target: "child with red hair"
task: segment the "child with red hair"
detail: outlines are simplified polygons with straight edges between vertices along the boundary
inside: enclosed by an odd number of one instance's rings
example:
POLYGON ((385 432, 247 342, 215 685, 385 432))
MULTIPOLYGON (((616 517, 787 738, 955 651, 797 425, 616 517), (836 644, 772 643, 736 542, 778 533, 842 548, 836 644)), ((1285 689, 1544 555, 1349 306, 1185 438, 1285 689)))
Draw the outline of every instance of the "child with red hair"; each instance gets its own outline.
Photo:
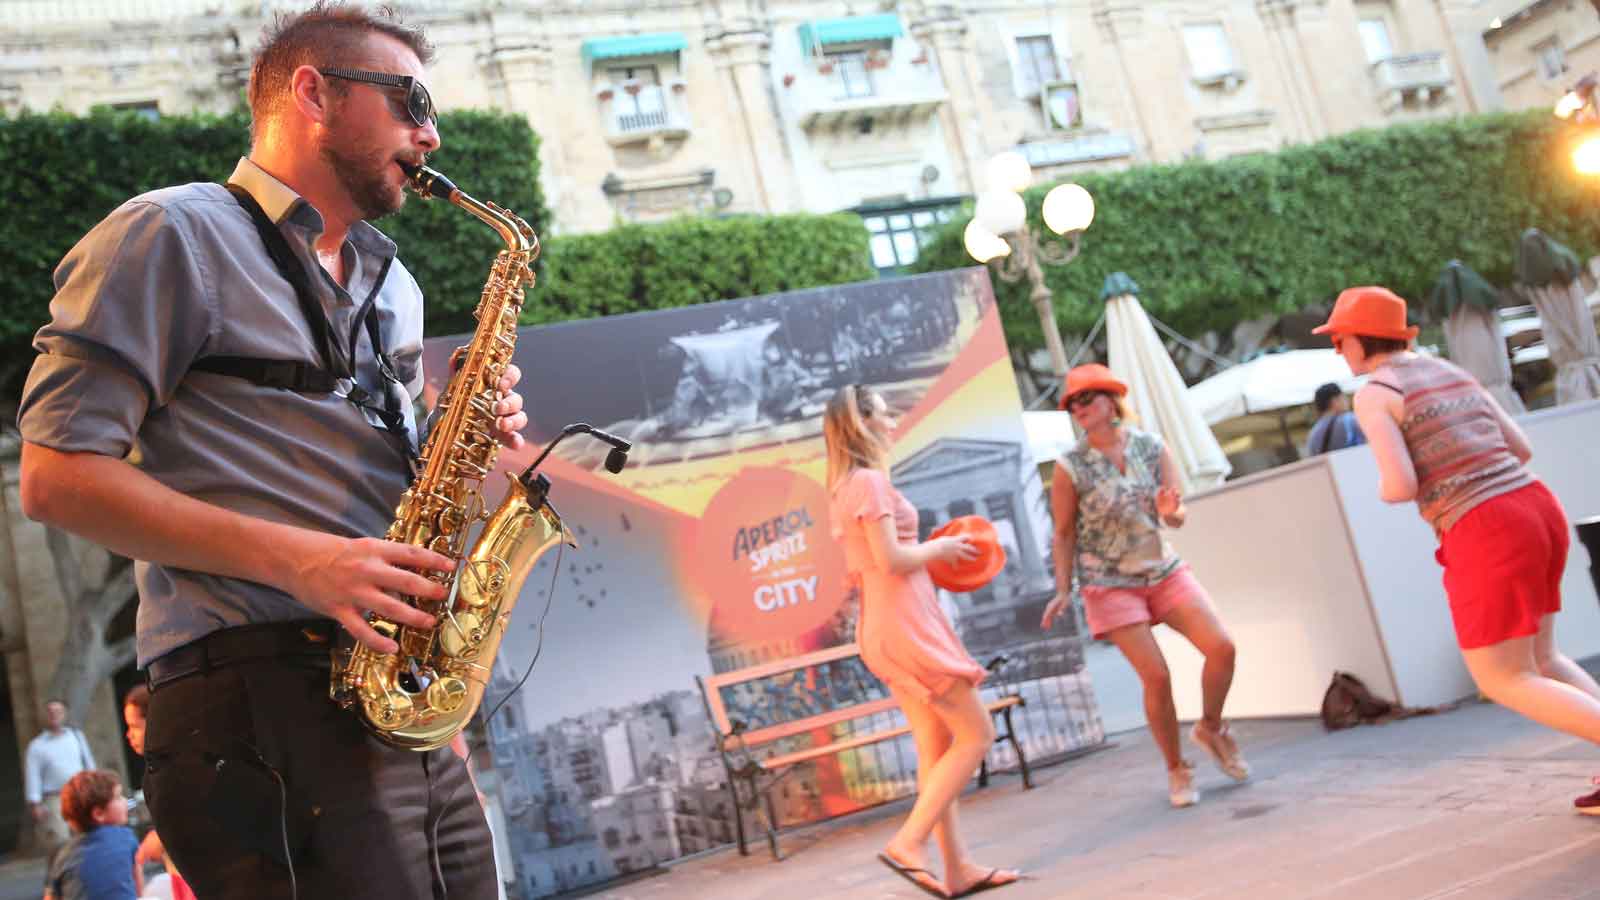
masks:
POLYGON ((137 900, 143 889, 143 878, 134 859, 139 842, 128 825, 128 803, 118 776, 110 771, 92 770, 78 773, 63 786, 60 799, 62 815, 76 835, 52 856, 45 883, 44 900, 137 900))

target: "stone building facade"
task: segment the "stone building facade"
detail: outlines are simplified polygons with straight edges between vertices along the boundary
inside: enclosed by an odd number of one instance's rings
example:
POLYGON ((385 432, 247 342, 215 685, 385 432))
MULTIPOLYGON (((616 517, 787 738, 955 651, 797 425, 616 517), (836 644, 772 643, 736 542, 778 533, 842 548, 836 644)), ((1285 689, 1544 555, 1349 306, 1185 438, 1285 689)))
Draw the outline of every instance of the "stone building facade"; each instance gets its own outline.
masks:
MULTIPOLYGON (((542 139, 541 176, 558 234, 602 230, 614 224, 699 213, 861 212, 875 233, 874 259, 885 272, 910 262, 923 232, 949 217, 949 207, 983 187, 983 163, 998 150, 1021 149, 1042 182, 1086 169, 1233 156, 1399 121, 1544 102, 1546 92, 1527 87, 1525 39, 1539 44, 1551 28, 1525 26, 1491 0, 980 0, 960 6, 914 0, 643 0, 417 0, 402 5, 411 19, 425 24, 439 51, 429 85, 442 109, 495 107, 525 114, 542 139), (1487 26, 1496 14, 1507 18, 1502 38, 1487 26)), ((87 110, 99 103, 163 113, 229 109, 239 102, 252 46, 271 10, 298 5, 277 0, 12 0, 0 32, 0 108, 87 110)), ((1576 61, 1600 19, 1580 0, 1548 0, 1532 17, 1584 19, 1581 27, 1555 29, 1586 41, 1565 51, 1576 61)))
POLYGON ((1515 109, 1549 107, 1580 78, 1600 70, 1600 16, 1590 0, 1486 0, 1470 25, 1487 61, 1482 70, 1493 75, 1482 89, 1496 104, 1515 109))

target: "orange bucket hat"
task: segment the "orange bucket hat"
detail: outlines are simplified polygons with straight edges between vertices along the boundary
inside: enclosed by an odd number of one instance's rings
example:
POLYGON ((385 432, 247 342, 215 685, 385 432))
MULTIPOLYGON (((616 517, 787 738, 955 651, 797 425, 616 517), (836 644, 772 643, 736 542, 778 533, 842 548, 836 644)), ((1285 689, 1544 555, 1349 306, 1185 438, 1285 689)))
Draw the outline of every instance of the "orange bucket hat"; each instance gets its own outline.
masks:
POLYGON ((1327 323, 1313 329, 1313 334, 1354 335, 1408 341, 1416 337, 1420 328, 1406 325, 1406 301, 1386 288, 1379 286, 1361 286, 1347 289, 1340 293, 1327 323))
POLYGON ((951 563, 937 561, 929 562, 927 568, 933 582, 943 589, 959 593, 974 591, 988 584, 1003 569, 1007 556, 992 523, 980 516, 968 515, 949 520, 931 533, 930 539, 947 536, 966 537, 979 551, 975 558, 961 562, 951 563))
POLYGON ((1128 386, 1114 375, 1106 366, 1096 363, 1077 366, 1067 373, 1061 398, 1058 404, 1058 409, 1065 409, 1069 400, 1076 394, 1088 391, 1104 391, 1120 397, 1127 395, 1128 386))

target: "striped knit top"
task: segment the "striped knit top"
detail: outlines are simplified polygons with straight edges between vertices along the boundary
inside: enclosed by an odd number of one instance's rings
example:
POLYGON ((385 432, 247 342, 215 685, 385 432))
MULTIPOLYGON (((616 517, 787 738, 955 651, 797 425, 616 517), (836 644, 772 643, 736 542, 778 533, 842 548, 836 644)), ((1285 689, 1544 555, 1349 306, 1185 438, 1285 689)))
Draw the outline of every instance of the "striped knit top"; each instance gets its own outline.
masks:
POLYGON ((1421 515, 1441 535, 1476 506, 1492 498, 1533 483, 1534 478, 1510 450, 1493 409, 1493 399, 1471 375, 1450 362, 1408 353, 1385 364, 1373 373, 1373 382, 1398 389, 1403 396, 1403 421, 1399 424, 1417 477, 1416 501, 1421 515))

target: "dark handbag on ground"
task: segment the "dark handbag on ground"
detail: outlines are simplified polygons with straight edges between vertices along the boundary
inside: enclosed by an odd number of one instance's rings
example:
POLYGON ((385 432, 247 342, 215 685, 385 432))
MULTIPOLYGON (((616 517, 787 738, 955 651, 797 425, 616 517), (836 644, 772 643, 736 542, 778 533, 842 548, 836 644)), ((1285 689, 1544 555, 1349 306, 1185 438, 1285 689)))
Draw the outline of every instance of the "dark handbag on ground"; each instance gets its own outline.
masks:
POLYGON ((1436 713, 1451 708, 1454 704, 1437 707, 1408 708, 1377 696, 1354 674, 1336 671, 1323 699, 1320 716, 1326 730, 1338 730, 1365 724, 1380 724, 1393 720, 1436 713))

